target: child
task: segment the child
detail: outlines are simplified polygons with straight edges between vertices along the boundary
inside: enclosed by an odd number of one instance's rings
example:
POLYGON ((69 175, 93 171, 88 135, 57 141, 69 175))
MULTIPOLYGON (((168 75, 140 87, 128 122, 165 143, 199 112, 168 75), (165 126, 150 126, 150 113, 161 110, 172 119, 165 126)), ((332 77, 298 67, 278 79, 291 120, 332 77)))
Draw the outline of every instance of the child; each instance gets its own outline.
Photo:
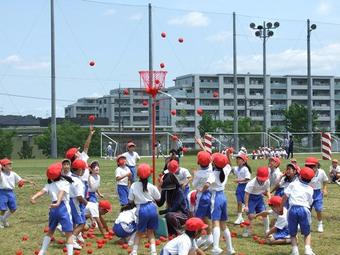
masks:
POLYGON ((138 220, 137 225, 137 234, 134 241, 133 249, 131 253, 132 255, 136 255, 137 253, 140 240, 144 232, 147 232, 147 236, 150 243, 151 255, 157 255, 156 248, 154 232, 158 226, 158 217, 157 206, 154 202, 159 200, 161 196, 157 188, 153 184, 148 183, 148 179, 151 174, 151 167, 147 164, 139 164, 137 173, 140 179, 139 181, 133 183, 130 189, 128 198, 131 203, 133 202, 137 207, 137 212, 136 212, 138 220))
POLYGON ((73 255, 73 246, 72 233, 73 229, 72 218, 70 212, 69 197, 70 189, 70 185, 73 181, 70 177, 62 175, 62 166, 60 163, 56 163, 49 166, 46 173, 48 180, 48 184, 45 185, 43 189, 35 194, 31 199, 31 203, 34 204, 36 203, 36 199, 42 196, 46 193, 48 193, 51 199, 51 202, 49 214, 49 229, 47 234, 43 240, 42 246, 39 252, 39 255, 44 255, 47 250, 52 237, 59 222, 62 226, 62 230, 65 234, 66 240, 67 255, 73 255))
POLYGON ((297 178, 297 166, 291 163, 288 163, 284 175, 281 176, 279 183, 278 183, 272 188, 271 193, 275 192, 275 196, 280 196, 281 198, 284 194, 284 191, 293 180, 294 182, 297 178))
POLYGON ((190 217, 193 217, 195 213, 196 202, 197 198, 197 191, 195 190, 191 190, 193 191, 190 191, 187 197, 187 199, 189 202, 189 213, 190 217))
POLYGON ((130 178, 132 174, 130 170, 126 165, 126 157, 123 155, 119 155, 117 158, 117 164, 118 166, 116 170, 117 191, 119 197, 120 205, 123 206, 128 204, 128 199, 129 189, 128 184, 129 186, 129 178, 130 178))
POLYGON ((10 216, 12 214, 16 211, 17 207, 17 203, 15 193, 13 191, 17 183, 20 188, 27 182, 34 185, 35 184, 31 181, 23 179, 16 173, 12 169, 12 161, 6 158, 5 158, 0 161, 0 228, 9 227, 9 224, 7 220, 10 216))
POLYGON ((107 213, 112 211, 111 203, 107 200, 102 200, 98 203, 88 202, 85 208, 85 215, 86 219, 90 219, 91 223, 90 225, 92 226, 96 226, 97 225, 99 230, 104 237, 105 234, 105 229, 108 233, 110 231, 109 230, 105 220, 102 215, 108 214, 107 213))
MULTIPOLYGON (((195 217, 201 218, 205 223, 205 224, 209 225, 209 220, 211 217, 211 193, 209 189, 210 184, 214 182, 214 176, 212 171, 211 160, 211 154, 205 151, 200 151, 197 155, 197 162, 199 166, 197 171, 195 173, 193 180, 193 185, 197 192, 197 198, 195 212, 195 217)), ((211 228, 209 226, 207 229, 207 234, 205 237, 201 237, 197 242, 198 246, 202 246, 203 250, 209 247, 213 242, 213 236, 211 232, 211 228)))
POLYGON ((196 255, 204 255, 204 252, 192 246, 195 240, 195 239, 199 237, 202 231, 208 227, 200 218, 193 217, 187 220, 185 224, 185 231, 182 235, 178 236, 166 244, 161 251, 160 255, 196 255))
POLYGON ((212 194, 211 214, 211 218, 213 227, 213 244, 212 255, 218 255, 224 251, 219 247, 220 235, 222 229, 226 242, 227 248, 227 254, 230 255, 236 253, 232 245, 231 235, 229 230, 226 224, 228 218, 227 211, 227 199, 224 193, 225 188, 228 176, 231 171, 231 168, 227 157, 220 153, 214 153, 212 156, 212 160, 214 179, 209 188, 212 194))
POLYGON ((271 188, 273 187, 279 182, 282 175, 281 171, 280 171, 279 167, 281 163, 281 160, 277 157, 271 157, 269 160, 269 165, 268 163, 270 174, 270 179, 269 177, 270 182, 270 186, 271 188))
POLYGON ((71 177, 72 174, 70 170, 71 170, 71 161, 68 159, 64 159, 62 162, 62 175, 71 177))
POLYGON ((112 229, 117 237, 124 239, 130 237, 127 245, 131 246, 134 244, 135 234, 136 236, 137 224, 136 225, 137 220, 136 213, 137 209, 134 204, 127 204, 121 208, 120 213, 115 221, 112 229))
POLYGON ((237 167, 234 168, 233 171, 237 178, 235 181, 238 185, 237 184, 236 195, 237 203, 238 217, 234 223, 234 224, 238 225, 242 223, 244 221, 242 215, 242 205, 244 204, 245 188, 248 181, 250 180, 251 176, 251 169, 249 165, 247 163, 248 158, 246 154, 241 153, 236 156, 236 159, 237 167))
POLYGON ((320 233, 324 232, 322 220, 323 202, 323 197, 328 195, 327 194, 327 184, 329 180, 324 170, 320 169, 319 166, 319 160, 313 157, 309 157, 305 159, 305 166, 310 168, 313 169, 314 173, 314 178, 310 181, 310 185, 313 189, 314 190, 313 195, 313 203, 311 207, 312 210, 314 207, 317 215, 318 224, 317 231, 320 233))
POLYGON ((330 180, 331 178, 331 183, 338 183, 338 181, 340 178, 340 166, 338 165, 338 161, 337 159, 333 159, 332 161, 332 165, 330 167, 329 174, 330 180))
POLYGON ((104 196, 100 193, 99 189, 100 185, 100 177, 99 172, 100 170, 98 161, 92 161, 90 165, 90 175, 88 181, 89 188, 88 189, 88 196, 87 200, 94 203, 97 203, 98 201, 96 194, 100 197, 103 198, 104 196))
POLYGON ((126 158, 127 164, 126 164, 129 169, 130 169, 131 173, 130 179, 132 183, 135 181, 136 177, 136 164, 139 159, 140 161, 140 157, 138 153, 136 152, 135 151, 136 146, 133 142, 129 142, 127 145, 127 149, 128 151, 122 154, 126 158))
POLYGON ((70 203, 73 225, 74 223, 73 238, 73 249, 83 249, 76 241, 84 242, 83 237, 82 239, 81 233, 85 225, 86 220, 85 215, 85 208, 87 204, 87 201, 84 196, 85 186, 81 179, 81 175, 82 176, 86 167, 86 163, 82 159, 77 159, 72 162, 71 168, 72 166, 72 177, 73 183, 70 190, 70 203))
POLYGON ((269 201, 268 204, 271 208, 271 210, 262 212, 255 215, 257 216, 254 217, 267 217, 269 214, 274 216, 276 219, 274 226, 272 227, 266 235, 266 243, 272 245, 287 244, 291 243, 290 235, 289 234, 287 216, 287 210, 285 207, 281 208, 282 198, 279 196, 272 196, 269 201))
POLYGON ((313 202, 313 188, 309 186, 310 182, 315 175, 313 170, 308 167, 303 167, 300 172, 300 176, 299 181, 292 182, 286 189, 284 193, 285 193, 282 199, 281 208, 282 208, 288 199, 290 207, 288 211, 288 223, 289 233, 291 237, 292 251, 291 255, 299 255, 299 252, 297 244, 297 237, 298 225, 300 226, 301 232, 304 236, 305 248, 305 255, 315 255, 311 247, 311 238, 310 229, 311 215, 310 208, 313 202))
MULTIPOLYGON (((269 178, 269 174, 268 167, 259 167, 257 170, 257 174, 255 178, 248 182, 245 189, 245 206, 244 210, 248 213, 248 217, 250 224, 245 230, 242 237, 247 237, 252 234, 252 221, 255 217, 255 214, 265 211, 265 206, 263 198, 263 194, 270 198, 269 186, 270 188, 269 178)), ((265 234, 269 231, 269 217, 264 217, 263 219, 265 234)))

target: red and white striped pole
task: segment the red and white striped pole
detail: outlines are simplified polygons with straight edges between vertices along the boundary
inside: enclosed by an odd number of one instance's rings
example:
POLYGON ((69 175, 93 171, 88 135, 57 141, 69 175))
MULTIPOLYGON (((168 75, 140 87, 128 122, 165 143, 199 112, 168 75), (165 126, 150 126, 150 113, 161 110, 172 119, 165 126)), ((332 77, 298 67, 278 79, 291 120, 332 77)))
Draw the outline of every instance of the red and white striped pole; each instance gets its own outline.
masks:
POLYGON ((207 133, 205 133, 204 138, 204 144, 206 151, 210 153, 211 155, 212 151, 212 142, 213 138, 212 135, 211 135, 207 133))
POLYGON ((329 133, 322 133, 321 136, 322 154, 322 159, 325 160, 331 160, 332 156, 331 147, 331 134, 329 133))

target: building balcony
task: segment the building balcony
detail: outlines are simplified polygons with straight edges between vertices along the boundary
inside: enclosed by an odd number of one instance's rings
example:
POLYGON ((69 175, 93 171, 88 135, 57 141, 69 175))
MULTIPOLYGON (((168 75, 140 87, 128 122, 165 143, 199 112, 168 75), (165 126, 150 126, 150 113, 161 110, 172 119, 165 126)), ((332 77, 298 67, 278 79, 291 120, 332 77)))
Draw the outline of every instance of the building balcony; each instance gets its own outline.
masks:
POLYGON ((270 97, 272 99, 287 99, 287 94, 271 94, 270 97))
POLYGON ((271 121, 281 121, 285 120, 285 117, 282 115, 271 115, 271 121))
POLYGON ((336 100, 340 100, 340 94, 335 94, 334 97, 336 100))
POLYGON ((287 108, 287 105, 285 104, 277 104, 275 105, 271 105, 270 109, 273 110, 283 110, 287 108))
POLYGON ((270 87, 273 89, 286 89, 287 88, 287 84, 285 83, 271 83, 270 87))
POLYGON ((330 116, 318 116, 318 121, 330 121, 331 120, 330 116))

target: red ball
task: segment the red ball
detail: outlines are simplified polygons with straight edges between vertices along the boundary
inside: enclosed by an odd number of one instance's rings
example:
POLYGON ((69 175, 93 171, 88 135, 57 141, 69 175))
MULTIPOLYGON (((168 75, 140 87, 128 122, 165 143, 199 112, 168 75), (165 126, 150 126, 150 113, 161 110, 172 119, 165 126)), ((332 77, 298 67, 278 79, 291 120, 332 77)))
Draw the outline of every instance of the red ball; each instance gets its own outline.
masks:
POLYGON ((157 86, 160 82, 160 80, 156 79, 155 78, 155 83, 157 86))
POLYGON ((92 249, 88 249, 87 252, 87 254, 92 254, 93 253, 92 249))
POLYGON ((188 152, 188 148, 187 147, 183 147, 182 149, 183 153, 184 153, 188 152))
POLYGON ((147 106, 148 105, 148 101, 146 100, 145 100, 142 102, 143 106, 147 106))
POLYGON ((172 235, 170 237, 169 235, 169 240, 171 240, 175 237, 172 235))
POLYGON ((95 66, 95 61, 91 60, 89 63, 90 66, 95 66))
POLYGON ((45 233, 47 233, 49 230, 48 226, 46 226, 43 231, 45 233))
POLYGON ((127 245, 126 243, 122 245, 123 250, 124 249, 128 249, 129 245, 128 247, 128 243, 127 245))
POLYGON ((176 114, 176 110, 174 109, 172 110, 171 111, 171 115, 175 116, 176 114))
POLYGON ((157 239, 155 242, 155 243, 157 246, 161 244, 161 241, 157 239))
POLYGON ((218 92, 214 92, 213 95, 214 98, 216 98, 220 95, 219 94, 218 92))
POLYGON ((259 237, 255 235, 253 237, 254 242, 255 241, 259 240, 259 237))
POLYGON ((146 243, 145 246, 145 248, 150 248, 150 243, 146 243))
POLYGON ((23 255, 23 251, 21 250, 17 250, 16 253, 16 255, 23 255))
POLYGON ((59 244, 64 244, 66 242, 62 239, 60 239, 56 242, 59 244))
POLYGON ((125 88, 123 91, 124 96, 125 95, 129 95, 129 89, 125 88))
POLYGON ((94 122, 96 118, 95 115, 89 115, 88 119, 92 124, 94 122))
POLYGON ((185 42, 184 41, 184 40, 181 36, 179 39, 178 37, 178 42, 181 43, 185 42))
POLYGON ((179 139, 176 135, 172 135, 172 140, 175 141, 179 140, 179 139))
POLYGON ((26 235, 25 235, 22 237, 22 241, 26 241, 30 238, 26 235))
POLYGON ((197 114, 201 116, 203 115, 203 109, 202 108, 198 108, 197 110, 197 114))
POLYGON ((21 188, 24 186, 25 182, 22 180, 21 179, 18 183, 18 187, 21 188))
POLYGON ((164 68, 165 66, 165 64, 164 63, 160 63, 160 68, 164 68))
POLYGON ((38 255, 40 251, 41 250, 35 250, 34 253, 36 255, 38 255))
POLYGON ((92 243, 86 243, 85 246, 87 247, 91 247, 92 245, 92 243))
POLYGON ((166 37, 166 33, 164 32, 162 32, 161 35, 162 38, 165 38, 166 37))
POLYGON ((166 237, 162 236, 161 235, 159 239, 163 242, 164 242, 168 239, 166 237))
POLYGON ((63 252, 67 252, 67 247, 63 247, 63 252))
POLYGON ((99 249, 103 248, 104 245, 100 243, 101 244, 97 244, 97 248, 99 249))
POLYGON ((74 250, 74 255, 80 255, 81 254, 79 250, 74 250))
POLYGON ((109 230, 109 233, 111 236, 115 235, 114 231, 113 230, 109 230))

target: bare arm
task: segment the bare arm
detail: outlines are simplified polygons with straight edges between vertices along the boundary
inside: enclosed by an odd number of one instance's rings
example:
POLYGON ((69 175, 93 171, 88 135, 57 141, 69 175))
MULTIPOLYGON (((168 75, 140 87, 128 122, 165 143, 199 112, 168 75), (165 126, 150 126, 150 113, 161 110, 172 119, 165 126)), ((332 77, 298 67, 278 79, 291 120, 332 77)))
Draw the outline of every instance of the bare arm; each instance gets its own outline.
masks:
POLYGON ((104 196, 99 190, 98 188, 96 192, 98 195, 98 197, 99 195, 102 199, 104 196))
POLYGON ((270 214, 269 213, 268 211, 262 211, 264 212, 257 213, 255 216, 255 218, 262 216, 262 217, 266 217, 270 214))
POLYGON ((272 227, 268 232, 267 234, 266 232, 266 238, 267 238, 274 233, 278 232, 277 231, 277 228, 276 227, 272 227))
POLYGON ((77 196, 77 199, 78 201, 86 206, 87 204, 87 200, 83 198, 85 197, 82 196, 77 196))
POLYGON ((201 150, 206 151, 206 149, 202 142, 201 138, 195 136, 195 140, 198 145, 199 145, 200 149, 203 149, 201 150))
POLYGON ((246 212, 248 212, 249 198, 249 193, 247 192, 245 192, 245 196, 244 201, 245 199, 245 208, 244 208, 246 212))
POLYGON ((323 182, 323 191, 322 191, 324 196, 327 196, 328 192, 327 189, 327 182, 323 182))
POLYGON ((108 232, 109 232, 109 229, 107 225, 106 221, 102 216, 101 214, 99 217, 99 218, 101 222, 104 229, 108 232))
POLYGON ((288 199, 287 195, 284 195, 282 198, 281 207, 280 205, 280 210, 283 210, 283 208, 286 203, 288 199))
POLYGON ((50 208, 55 208, 59 207, 60 204, 64 196, 65 192, 66 191, 61 190, 58 192, 57 201, 57 202, 50 205, 50 208))
POLYGON ((44 195, 44 194, 47 192, 43 189, 39 191, 31 197, 30 202, 33 204, 37 203, 36 202, 36 198, 37 199, 44 195))
POLYGON ((91 124, 90 129, 90 131, 86 141, 84 145, 84 150, 82 150, 86 153, 88 153, 89 148, 91 141, 93 135, 95 131, 93 126, 91 124))
POLYGON ((279 183, 275 184, 275 185, 270 192, 271 193, 275 192, 279 187, 279 183))
POLYGON ((106 234, 105 233, 103 226, 103 225, 100 218, 99 217, 95 217, 94 219, 96 222, 98 226, 98 228, 102 235, 106 234))

